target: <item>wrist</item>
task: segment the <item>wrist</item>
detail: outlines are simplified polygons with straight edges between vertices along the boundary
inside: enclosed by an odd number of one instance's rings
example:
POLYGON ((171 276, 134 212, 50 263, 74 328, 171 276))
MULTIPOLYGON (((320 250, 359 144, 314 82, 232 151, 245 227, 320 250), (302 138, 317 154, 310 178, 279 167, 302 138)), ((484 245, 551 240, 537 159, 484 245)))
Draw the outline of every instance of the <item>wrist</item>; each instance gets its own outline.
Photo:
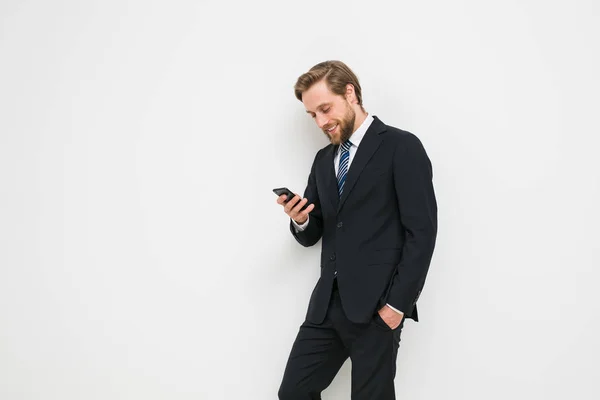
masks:
POLYGON ((305 223, 308 219, 308 217, 306 217, 302 220, 298 220, 294 219, 295 222, 299 225, 301 225, 305 223))

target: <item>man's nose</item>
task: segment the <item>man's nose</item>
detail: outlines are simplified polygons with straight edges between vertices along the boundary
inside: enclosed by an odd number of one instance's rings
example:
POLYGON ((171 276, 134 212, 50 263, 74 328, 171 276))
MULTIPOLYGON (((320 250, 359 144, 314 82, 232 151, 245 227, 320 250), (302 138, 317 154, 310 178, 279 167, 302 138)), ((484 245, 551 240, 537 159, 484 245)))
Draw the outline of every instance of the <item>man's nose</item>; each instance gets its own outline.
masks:
POLYGON ((321 116, 317 115, 316 117, 316 121, 319 128, 322 129, 326 125, 327 121, 326 117, 322 115, 321 116))

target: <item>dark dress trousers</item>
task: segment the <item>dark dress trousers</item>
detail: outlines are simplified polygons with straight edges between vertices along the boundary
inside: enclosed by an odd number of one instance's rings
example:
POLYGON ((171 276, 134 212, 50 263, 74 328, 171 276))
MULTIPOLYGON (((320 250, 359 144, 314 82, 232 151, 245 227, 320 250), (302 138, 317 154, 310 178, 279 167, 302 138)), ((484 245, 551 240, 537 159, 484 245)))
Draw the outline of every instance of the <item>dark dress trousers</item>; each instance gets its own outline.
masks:
POLYGON ((435 244, 437 231, 437 205, 432 182, 432 165, 420 141, 414 134, 386 125, 375 116, 359 145, 348 171, 343 192, 339 198, 334 167, 334 158, 339 146, 330 144, 316 153, 304 195, 314 206, 305 229, 298 232, 290 220, 291 233, 301 245, 308 247, 322 239, 321 274, 311 295, 305 320, 293 345, 279 392, 281 400, 299 400, 320 399, 320 393, 329 385, 345 360, 350 357, 352 361, 352 400, 395 400, 393 383, 397 351, 404 322, 392 331, 376 312, 386 304, 403 312, 405 317, 418 321, 416 304, 425 282, 435 244))

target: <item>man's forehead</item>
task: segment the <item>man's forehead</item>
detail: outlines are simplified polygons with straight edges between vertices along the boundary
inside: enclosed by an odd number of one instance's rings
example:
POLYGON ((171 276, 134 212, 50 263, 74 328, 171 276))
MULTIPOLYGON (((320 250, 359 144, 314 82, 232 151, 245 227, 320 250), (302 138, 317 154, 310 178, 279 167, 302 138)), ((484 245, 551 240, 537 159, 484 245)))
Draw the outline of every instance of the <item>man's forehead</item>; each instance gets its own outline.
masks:
POLYGON ((332 103, 336 94, 332 93, 325 81, 317 82, 304 92, 303 97, 303 102, 308 113, 320 108, 324 105, 328 103, 332 103))

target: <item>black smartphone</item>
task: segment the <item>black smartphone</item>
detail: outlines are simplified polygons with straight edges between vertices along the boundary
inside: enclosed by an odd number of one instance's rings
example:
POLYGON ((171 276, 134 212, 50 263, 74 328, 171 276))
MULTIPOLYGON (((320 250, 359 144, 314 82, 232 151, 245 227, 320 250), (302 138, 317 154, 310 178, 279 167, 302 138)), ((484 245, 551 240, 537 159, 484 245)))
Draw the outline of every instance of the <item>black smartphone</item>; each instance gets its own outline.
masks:
MULTIPOLYGON (((296 195, 286 187, 281 187, 283 188, 277 188, 273 189, 273 192, 279 196, 286 194, 287 198, 285 202, 286 202, 291 199, 296 195)), ((307 203, 302 207, 301 211, 305 209, 309 206, 309 202, 307 200, 307 203)), ((302 199, 303 198, 299 199, 302 200, 302 199)))

